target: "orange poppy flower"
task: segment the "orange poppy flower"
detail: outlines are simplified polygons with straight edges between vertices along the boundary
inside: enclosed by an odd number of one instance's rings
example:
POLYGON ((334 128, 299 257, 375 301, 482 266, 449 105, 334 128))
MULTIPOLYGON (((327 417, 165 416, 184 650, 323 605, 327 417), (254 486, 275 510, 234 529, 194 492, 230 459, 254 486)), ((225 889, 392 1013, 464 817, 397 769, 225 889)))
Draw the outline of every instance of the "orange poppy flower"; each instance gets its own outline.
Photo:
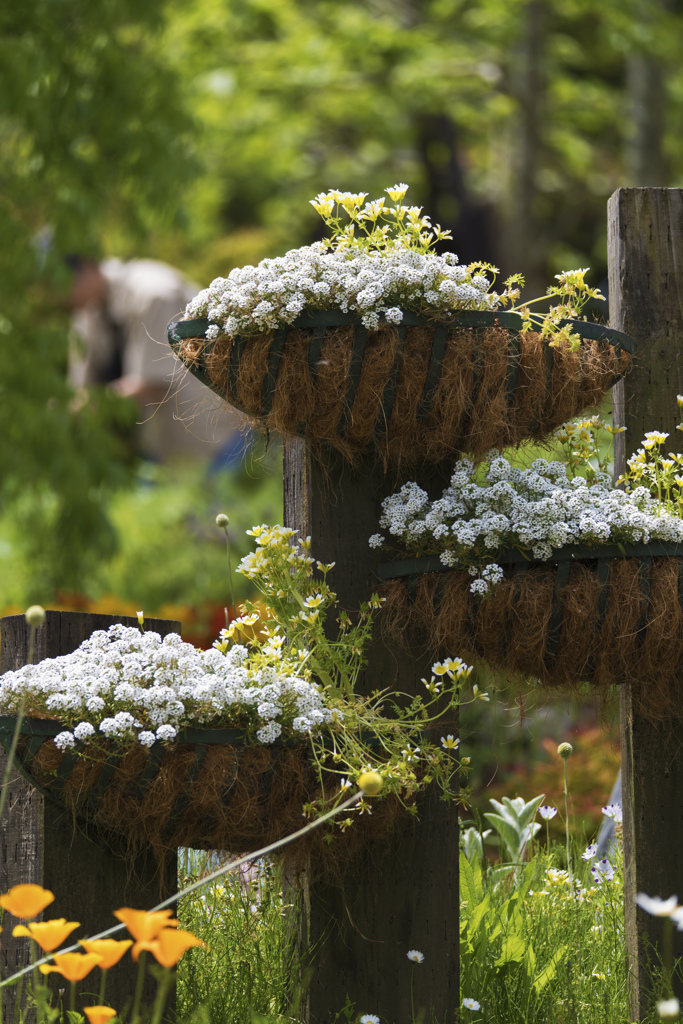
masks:
POLYGON ((46 952, 50 952, 62 945, 71 932, 80 926, 80 922, 70 922, 63 918, 42 922, 35 922, 28 925, 17 925, 12 932, 12 936, 29 936, 46 952))
POLYGON ((130 933, 136 940, 145 942, 154 939, 163 928, 170 927, 177 927, 178 921, 170 918, 173 911, 169 908, 154 912, 148 912, 125 907, 113 912, 115 916, 124 923, 130 933))
POLYGON ((150 950, 161 965, 167 968, 173 967, 188 949, 197 946, 205 946, 204 942, 196 937, 190 932, 179 929, 163 929, 154 940, 137 942, 133 948, 132 953, 133 959, 137 962, 140 953, 144 950, 150 950))
POLYGON ((98 954, 92 953, 83 954, 75 952, 52 955, 56 966, 42 964, 39 968, 40 972, 44 974, 55 972, 60 973, 67 981, 76 982, 83 980, 102 959, 98 954))
POLYGON ((84 1012, 88 1018, 89 1024, 105 1024, 118 1014, 115 1009, 102 1005, 97 1005, 90 1007, 84 1007, 84 1012))
POLYGON ((99 965, 102 970, 108 970, 119 962, 127 950, 133 944, 133 940, 95 939, 97 940, 80 940, 80 943, 88 953, 95 953, 100 955, 102 959, 99 965))
POLYGON ((13 886, 7 893, 0 896, 0 906, 14 916, 21 918, 31 918, 42 912, 55 898, 53 893, 39 885, 30 883, 13 886))

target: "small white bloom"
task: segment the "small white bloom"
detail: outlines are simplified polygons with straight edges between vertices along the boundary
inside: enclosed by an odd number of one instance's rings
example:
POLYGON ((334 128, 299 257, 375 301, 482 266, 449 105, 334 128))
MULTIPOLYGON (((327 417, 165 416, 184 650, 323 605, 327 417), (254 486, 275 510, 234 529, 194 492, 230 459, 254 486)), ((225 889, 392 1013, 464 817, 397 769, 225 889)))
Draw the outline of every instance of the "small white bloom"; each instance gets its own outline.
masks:
POLYGON ((618 803, 605 806, 601 809, 604 816, 614 819, 615 824, 621 823, 623 819, 622 806, 618 803))
POLYGON ((407 954, 408 959, 416 963, 421 963, 424 961, 424 957, 423 953, 417 950, 410 950, 407 954))
POLYGON ((138 733, 138 740, 142 746, 150 748, 156 742, 156 737, 154 733, 150 731, 146 730, 138 733))
POLYGON ((661 917, 670 917, 678 908, 678 903, 677 896, 672 896, 665 900, 658 897, 653 897, 641 892, 636 895, 635 901, 638 906, 649 914, 661 917))
POLYGON ((54 742, 58 749, 63 751, 69 748, 74 747, 76 742, 72 733, 68 731, 63 731, 55 736, 54 742))
POLYGON ((177 732, 175 728, 169 724, 163 724, 156 729, 156 738, 163 741, 169 741, 175 738, 177 734, 177 732))
POLYGON ((680 1004, 678 999, 674 997, 669 999, 657 1001, 657 1010, 660 1020, 675 1020, 679 1018, 680 1012, 680 1004))
POLYGON ((471 998, 463 998, 463 1007, 473 1011, 480 1010, 480 1003, 475 1000, 471 998))
POLYGON ((83 721, 76 726, 74 730, 74 736, 78 741, 82 741, 86 739, 90 736, 94 735, 95 731, 94 727, 91 723, 83 721))
POLYGON ((585 861, 589 861, 593 859, 596 855, 598 851, 597 843, 593 843, 588 846, 582 855, 582 859, 585 861))
POLYGON ((539 813, 544 820, 550 820, 556 816, 557 812, 557 808, 548 805, 544 805, 539 808, 539 813))
POLYGON ((360 1020, 360 1024, 380 1024, 380 1019, 376 1015, 366 1014, 361 1016, 360 1020))

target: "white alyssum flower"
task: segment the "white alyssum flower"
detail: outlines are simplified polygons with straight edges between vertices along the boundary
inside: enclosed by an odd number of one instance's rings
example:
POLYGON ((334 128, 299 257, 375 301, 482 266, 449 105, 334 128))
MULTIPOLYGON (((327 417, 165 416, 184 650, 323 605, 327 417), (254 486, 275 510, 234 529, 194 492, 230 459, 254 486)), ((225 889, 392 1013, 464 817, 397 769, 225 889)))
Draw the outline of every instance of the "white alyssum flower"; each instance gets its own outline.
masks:
POLYGON ((15 712, 25 698, 27 714, 36 713, 56 718, 68 727, 54 739, 61 750, 102 737, 120 740, 136 739, 148 748, 157 741, 170 742, 184 726, 225 725, 251 730, 258 742, 272 743, 286 730, 295 735, 314 731, 331 720, 333 713, 326 705, 322 688, 296 672, 307 656, 307 651, 282 653, 278 636, 272 637, 269 649, 273 661, 266 663, 263 654, 253 655, 240 643, 224 649, 198 650, 173 633, 163 638, 154 631, 141 632, 138 628, 116 625, 105 631, 97 631, 71 654, 24 667, 0 676, 0 703, 10 713, 15 712))
POLYGON ((68 731, 64 731, 55 736, 54 741, 58 749, 62 750, 66 750, 67 748, 74 747, 76 743, 73 733, 68 731))
POLYGON ((658 503, 644 486, 627 493, 615 488, 610 477, 599 473, 592 484, 580 477, 570 478, 564 463, 537 458, 528 469, 518 469, 498 453, 490 457, 485 483, 478 483, 474 465, 467 458, 456 462, 450 483, 440 498, 431 501, 427 493, 414 482, 405 483, 398 492, 384 499, 379 525, 385 532, 371 535, 370 546, 378 547, 383 543, 397 543, 415 555, 438 554, 446 567, 464 566, 476 577, 469 586, 472 593, 484 596, 503 579, 503 568, 494 560, 497 552, 516 547, 530 553, 533 559, 548 560, 559 550, 573 545, 592 546, 625 543, 647 543, 654 540, 683 544, 683 519, 659 510, 658 503))
POLYGON ((263 331, 293 322, 304 309, 333 309, 359 314, 364 325, 375 330, 383 320, 391 324, 401 323, 405 309, 435 313, 466 309, 488 310, 495 308, 501 296, 490 290, 490 282, 483 274, 471 275, 466 266, 461 266, 455 253, 440 255, 406 250, 393 253, 327 251, 323 242, 317 242, 309 246, 289 251, 283 256, 231 271, 227 278, 217 278, 187 305, 187 318, 206 317, 211 321, 206 337, 211 341, 221 334, 229 336, 263 331))

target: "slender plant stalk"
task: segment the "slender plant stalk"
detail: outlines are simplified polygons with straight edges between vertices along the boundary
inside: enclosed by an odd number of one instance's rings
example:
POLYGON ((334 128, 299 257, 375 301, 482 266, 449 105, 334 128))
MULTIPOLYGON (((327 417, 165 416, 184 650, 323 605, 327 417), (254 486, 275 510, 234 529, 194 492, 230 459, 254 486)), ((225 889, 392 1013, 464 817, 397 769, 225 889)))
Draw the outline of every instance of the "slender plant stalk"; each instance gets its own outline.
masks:
POLYGON ((175 973, 170 970, 166 970, 159 981, 153 1009, 150 1024, 160 1024, 161 1018, 168 995, 175 978, 175 973))
POLYGON ((75 1013, 76 1007, 76 983, 72 980, 69 985, 69 1007, 70 1011, 75 1013))
MULTIPOLYGON (((21 701, 18 711, 14 732, 10 749, 5 768, 2 784, 2 791, 0 794, 0 819, 2 817, 7 797, 9 780, 13 765, 25 709, 25 695, 21 701)), ((33 662, 36 629, 35 625, 29 624, 29 636, 27 662, 30 666, 33 662)))
POLYGON ((107 978, 107 968, 101 968, 101 979, 98 998, 99 1005, 103 1005, 104 1003, 106 982, 107 978))
POLYGON ((570 889, 572 892, 572 873, 570 851, 569 809, 568 771, 567 760, 565 757, 564 762, 564 786, 565 808, 566 819, 565 821, 566 847, 567 867, 570 889))
MULTIPOLYGON (((227 515, 223 514, 219 514, 216 518, 216 525, 223 529, 226 537, 228 571, 228 575, 231 604, 234 616, 236 614, 236 607, 234 595, 232 574, 231 557, 229 533, 229 519, 227 515)), ((229 624, 229 618, 226 609, 226 629, 229 624)))
POLYGON ((131 1014, 131 1018, 132 1024, 136 1024, 140 1017, 140 1007, 145 974, 147 951, 143 950, 140 954, 137 978, 133 1006, 131 1014))

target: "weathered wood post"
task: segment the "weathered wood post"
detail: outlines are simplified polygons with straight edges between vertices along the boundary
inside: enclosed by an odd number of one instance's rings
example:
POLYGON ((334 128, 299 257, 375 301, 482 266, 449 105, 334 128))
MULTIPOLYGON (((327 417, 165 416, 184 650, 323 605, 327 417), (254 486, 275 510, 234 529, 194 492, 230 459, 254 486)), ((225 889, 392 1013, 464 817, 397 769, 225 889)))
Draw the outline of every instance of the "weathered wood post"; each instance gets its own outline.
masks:
MULTIPOLYGON (((125 855, 89 830, 87 836, 71 816, 46 799, 16 771, 11 772, 8 797, 0 827, 0 893, 19 883, 37 883, 51 890, 56 898, 41 918, 63 917, 80 921, 81 927, 74 935, 74 940, 91 935, 117 924, 112 911, 126 905, 143 909, 176 892, 177 872, 176 858, 169 858, 163 879, 153 858, 142 855, 132 864, 125 855)), ((70 653, 97 629, 106 629, 116 622, 137 626, 137 619, 85 613, 47 611, 45 624, 36 631, 33 662, 70 653)), ((27 662, 29 629, 22 614, 0 618, 0 673, 19 668, 27 662)), ((107 981, 107 999, 121 1012, 132 998, 138 968, 127 955, 112 971, 107 981)), ((11 930, 17 922, 6 914, 2 938, 2 978, 30 963, 30 942, 25 938, 12 939, 11 930)), ((147 619, 144 626, 163 635, 181 630, 178 621, 147 619)), ((15 988, 3 989, 3 1019, 12 1019, 15 988)), ((54 974, 49 976, 55 988, 65 987, 65 981, 54 974)), ((4 777, 7 756, 0 750, 0 778, 4 777)), ((145 999, 151 1003, 156 985, 148 983, 145 999)), ((91 988, 100 984, 95 971, 91 988)), ((88 980, 79 986, 81 991, 88 989, 88 980)))
MULTIPOLYGON (((336 1019, 349 996, 358 1013, 373 1013, 385 1021, 406 1021, 411 1013, 411 977, 413 973, 415 1012, 424 1011, 423 1020, 449 1024, 458 1019, 459 995, 459 946, 458 827, 457 806, 429 798, 420 805, 420 821, 410 821, 399 841, 371 843, 363 854, 350 864, 342 887, 314 878, 305 893, 307 943, 316 949, 308 996, 311 1024, 326 1024, 336 1019), (411 948, 424 953, 424 963, 413 966, 406 957, 411 948)), ((377 531, 382 499, 408 479, 414 479, 432 493, 440 493, 450 477, 450 465, 431 474, 396 476, 371 467, 353 470, 332 455, 324 468, 312 457, 301 440, 285 441, 284 480, 285 524, 312 538, 312 555, 323 562, 337 562, 330 580, 343 608, 353 611, 379 585, 373 571, 379 556, 368 547, 368 537, 377 531)), ((404 692, 424 692, 420 680, 429 673, 431 661, 423 652, 400 649, 375 638, 361 686, 366 692, 390 687, 404 692)))
MULTIPOLYGON (((621 188, 609 199, 608 212, 610 325, 631 335, 638 346, 635 367, 615 389, 615 421, 628 429, 617 438, 616 473, 623 471, 625 459, 637 449, 648 429, 668 431, 667 450, 683 451, 683 434, 675 429, 679 419, 676 398, 683 388, 683 190, 666 188, 621 188)), ((683 896, 683 727, 680 722, 655 725, 640 716, 631 702, 630 686, 621 687, 621 732, 624 828, 626 948, 631 981, 630 1020, 642 1020, 653 1004, 648 969, 652 948, 662 949, 662 922, 635 907, 634 897, 639 890, 656 897, 683 896)), ((683 932, 674 932, 674 957, 683 957, 683 932)), ((683 1000, 683 990, 675 994, 683 1000)))

